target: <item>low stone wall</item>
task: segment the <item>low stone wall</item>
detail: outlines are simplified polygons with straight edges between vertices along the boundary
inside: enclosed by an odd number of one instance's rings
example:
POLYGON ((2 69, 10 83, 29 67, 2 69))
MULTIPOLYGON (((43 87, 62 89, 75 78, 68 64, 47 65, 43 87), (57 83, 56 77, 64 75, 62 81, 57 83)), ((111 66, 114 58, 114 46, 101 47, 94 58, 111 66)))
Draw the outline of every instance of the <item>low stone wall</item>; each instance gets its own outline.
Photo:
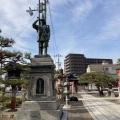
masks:
MULTIPOLYGON (((18 98, 21 98, 22 96, 22 91, 18 91, 16 94, 17 99, 18 98)), ((11 91, 7 91, 6 93, 5 91, 5 96, 10 97, 8 96, 12 96, 12 92, 11 91)))

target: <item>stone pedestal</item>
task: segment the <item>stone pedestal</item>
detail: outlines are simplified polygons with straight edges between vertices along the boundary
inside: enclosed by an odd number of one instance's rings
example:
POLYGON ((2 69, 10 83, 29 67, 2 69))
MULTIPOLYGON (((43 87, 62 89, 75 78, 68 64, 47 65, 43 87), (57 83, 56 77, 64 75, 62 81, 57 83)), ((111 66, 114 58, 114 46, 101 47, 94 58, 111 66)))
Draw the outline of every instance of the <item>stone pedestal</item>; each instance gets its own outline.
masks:
POLYGON ((53 61, 50 56, 34 56, 36 57, 31 60, 30 68, 31 66, 30 77, 28 92, 28 101, 23 102, 21 109, 22 110, 18 112, 17 116, 17 120, 54 120, 67 120, 67 113, 62 111, 61 101, 56 99, 55 97, 54 86, 54 69, 55 67, 53 61))
POLYGON ((53 61, 50 56, 42 57, 42 56, 37 58, 33 58, 31 61, 31 65, 30 63, 31 70, 30 75, 31 75, 30 80, 28 92, 28 100, 43 101, 50 101, 55 99, 54 91, 53 87, 54 89, 54 78, 53 74, 55 66, 54 67, 53 61))

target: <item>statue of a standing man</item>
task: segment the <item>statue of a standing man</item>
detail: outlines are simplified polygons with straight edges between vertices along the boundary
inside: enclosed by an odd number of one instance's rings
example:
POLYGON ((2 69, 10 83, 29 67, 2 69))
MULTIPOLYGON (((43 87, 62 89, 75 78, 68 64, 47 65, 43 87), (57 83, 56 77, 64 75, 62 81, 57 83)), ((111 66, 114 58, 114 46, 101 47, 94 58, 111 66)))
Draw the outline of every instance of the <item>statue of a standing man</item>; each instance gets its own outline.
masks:
POLYGON ((36 29, 36 30, 38 34, 38 40, 37 41, 39 45, 39 55, 47 55, 47 50, 48 44, 50 37, 50 30, 49 25, 46 25, 45 19, 42 19, 38 18, 33 24, 33 28, 36 29), (37 22, 39 22, 39 25, 37 25, 37 22))

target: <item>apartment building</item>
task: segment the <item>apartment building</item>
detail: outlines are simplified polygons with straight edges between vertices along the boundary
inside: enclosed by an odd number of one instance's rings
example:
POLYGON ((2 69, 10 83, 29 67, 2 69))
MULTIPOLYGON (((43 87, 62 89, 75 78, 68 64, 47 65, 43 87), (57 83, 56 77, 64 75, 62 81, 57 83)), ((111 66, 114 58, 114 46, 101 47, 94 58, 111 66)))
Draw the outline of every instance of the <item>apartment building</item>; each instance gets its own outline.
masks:
POLYGON ((112 59, 97 58, 87 58, 83 55, 85 54, 69 54, 65 57, 64 64, 64 73, 66 74, 73 73, 77 75, 78 76, 82 75, 82 74, 86 73, 86 68, 89 66, 87 65, 94 64, 102 64, 103 62, 104 61, 105 61, 110 64, 114 64, 113 63, 112 59))

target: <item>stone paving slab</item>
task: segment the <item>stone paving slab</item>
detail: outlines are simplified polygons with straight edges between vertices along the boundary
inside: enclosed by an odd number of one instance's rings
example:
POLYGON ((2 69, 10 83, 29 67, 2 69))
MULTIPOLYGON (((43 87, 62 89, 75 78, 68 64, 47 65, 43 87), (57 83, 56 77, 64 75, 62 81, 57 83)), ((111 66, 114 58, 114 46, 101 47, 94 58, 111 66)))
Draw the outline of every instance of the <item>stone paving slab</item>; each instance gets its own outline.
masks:
MULTIPOLYGON (((94 120, 98 120, 98 119, 93 113, 89 107, 86 107, 93 119, 94 120)), ((84 102, 84 104, 85 104, 85 103, 84 102)))
POLYGON ((91 95, 83 93, 83 94, 80 95, 84 98, 82 99, 84 99, 83 102, 84 105, 89 112, 93 118, 95 120, 120 120, 120 105, 118 104, 112 103, 107 101, 103 99, 94 99, 95 97, 91 95))

